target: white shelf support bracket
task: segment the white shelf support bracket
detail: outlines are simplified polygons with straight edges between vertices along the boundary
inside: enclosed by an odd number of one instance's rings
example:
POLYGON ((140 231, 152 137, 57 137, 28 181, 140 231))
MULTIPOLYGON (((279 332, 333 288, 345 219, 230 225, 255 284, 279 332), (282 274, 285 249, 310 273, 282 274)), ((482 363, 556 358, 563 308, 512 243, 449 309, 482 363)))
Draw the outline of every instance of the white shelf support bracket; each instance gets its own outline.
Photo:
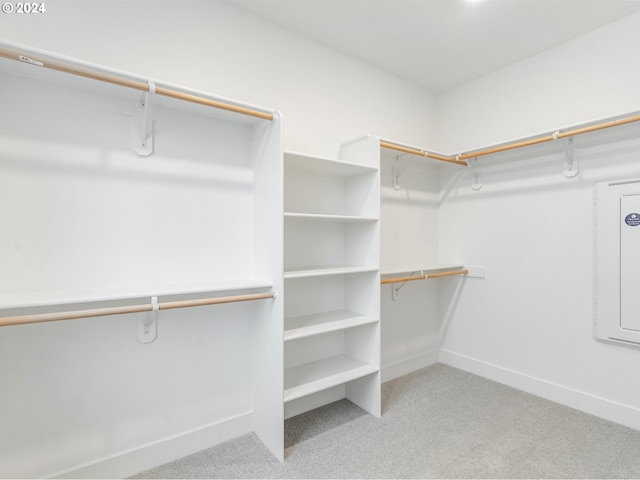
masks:
MULTIPOLYGON (((566 178, 570 178, 574 177, 578 174, 579 166, 579 153, 574 144, 574 140, 573 135, 562 139, 562 144, 564 152, 564 164, 563 173, 566 178)), ((554 140, 558 140, 559 131, 555 131, 553 135, 554 140)))
POLYGON ((482 266, 471 266, 465 265, 464 268, 469 272, 464 276, 468 278, 474 278, 472 277, 478 278, 482 278, 482 279, 486 278, 486 267, 482 266))
POLYGON ((153 131, 152 108, 152 98, 155 93, 156 87, 154 82, 148 82, 149 86, 149 91, 144 93, 141 99, 139 107, 134 115, 133 122, 133 148, 136 154, 141 157, 147 157, 153 153, 153 131))
POLYGON ((408 164, 408 157, 412 154, 401 154, 396 156, 396 160, 393 167, 393 188, 396 190, 400 190, 401 186, 400 185, 400 177, 406 168, 408 164))
MULTIPOLYGON (((466 163, 469 171, 471 175, 471 179, 472 183, 471 186, 473 190, 478 190, 482 188, 481 174, 480 170, 473 165, 477 161, 477 157, 469 158, 466 163)), ((457 161, 461 161, 460 159, 460 155, 457 155, 456 158, 457 161)))
MULTIPOLYGON (((399 297, 399 292, 402 287, 407 283, 403 282, 399 284, 400 285, 394 284, 393 283, 391 291, 392 295, 392 299, 393 301, 397 301, 399 297)), ((418 274, 418 272, 413 272, 409 275, 413 276, 417 274, 418 274)), ((419 271, 419 275, 424 275, 424 271, 419 271)))
POLYGON ((151 298, 152 311, 147 314, 144 318, 140 318, 138 322, 138 341, 141 343, 151 343, 156 339, 157 333, 157 322, 159 307, 158 301, 156 296, 151 298))
POLYGON ((399 291, 402 285, 398 286, 394 284, 392 287, 391 294, 392 292, 392 299, 394 302, 398 300, 398 297, 399 291))

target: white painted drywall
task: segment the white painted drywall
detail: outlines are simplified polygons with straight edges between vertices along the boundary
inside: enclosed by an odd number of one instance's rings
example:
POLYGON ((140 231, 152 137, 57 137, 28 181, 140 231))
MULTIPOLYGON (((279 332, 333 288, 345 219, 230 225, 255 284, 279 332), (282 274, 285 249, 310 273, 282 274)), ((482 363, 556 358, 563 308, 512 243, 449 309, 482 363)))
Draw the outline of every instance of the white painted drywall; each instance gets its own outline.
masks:
MULTIPOLYGON (((449 170, 442 177, 443 201, 439 213, 441 255, 457 254, 467 263, 487 266, 487 280, 467 279, 462 294, 445 319, 441 360, 637 428, 640 428, 640 388, 632 379, 640 358, 640 350, 601 343, 593 339, 593 187, 600 180, 639 178, 640 125, 634 124, 575 138, 580 156, 580 174, 570 180, 562 176, 562 146, 550 144, 482 158, 478 162, 482 171, 483 189, 472 192, 468 173, 449 170)), ((439 98, 442 148, 465 147, 486 144, 595 118, 640 109, 640 65, 632 51, 640 42, 640 15, 636 14, 544 53, 449 92, 439 98)), ((442 303, 454 293, 443 286, 442 303)))
POLYGON ((640 76, 640 63, 637 59, 637 46, 640 42, 640 14, 636 13, 597 30, 442 94, 437 100, 438 150, 455 153, 534 134, 550 131, 575 124, 640 109, 640 95, 637 90, 640 76))
MULTIPOLYGON (((438 263, 438 248, 439 166, 430 164, 422 158, 384 149, 381 158, 381 268, 383 272, 397 267, 422 266, 438 263), (399 168, 403 171, 399 177, 398 189, 394 189, 393 172, 399 154, 400 161, 399 168)), ((384 285, 381 289, 381 309, 382 325, 381 348, 384 382, 436 362, 438 347, 438 307, 439 281, 413 281, 403 285, 396 300, 392 300, 393 285, 384 285)), ((411 275, 410 271, 402 275, 411 275)))

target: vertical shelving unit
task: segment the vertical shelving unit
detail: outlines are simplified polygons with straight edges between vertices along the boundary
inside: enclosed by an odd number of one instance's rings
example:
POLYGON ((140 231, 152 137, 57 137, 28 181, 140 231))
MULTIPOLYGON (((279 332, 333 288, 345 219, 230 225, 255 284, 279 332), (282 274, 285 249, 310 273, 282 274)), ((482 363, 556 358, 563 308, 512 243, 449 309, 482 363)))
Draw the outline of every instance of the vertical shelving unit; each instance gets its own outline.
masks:
POLYGON ((338 160, 285 151, 284 160, 284 277, 285 281, 284 356, 284 388, 285 418, 298 414, 345 397, 373 415, 380 416, 380 395, 379 228, 379 143, 377 138, 368 136, 342 146, 338 160))

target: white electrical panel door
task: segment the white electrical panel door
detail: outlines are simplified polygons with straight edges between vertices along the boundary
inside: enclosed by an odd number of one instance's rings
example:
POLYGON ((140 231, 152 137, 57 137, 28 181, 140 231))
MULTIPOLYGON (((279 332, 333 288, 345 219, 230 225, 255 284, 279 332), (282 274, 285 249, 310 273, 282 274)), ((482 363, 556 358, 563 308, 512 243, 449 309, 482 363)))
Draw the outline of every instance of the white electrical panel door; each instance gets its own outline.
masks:
POLYGON ((640 346, 640 180, 609 182, 598 184, 596 188, 595 256, 596 260, 595 295, 595 336, 600 339, 640 346))
POLYGON ((640 300, 638 296, 640 292, 640 191, 638 194, 624 195, 620 198, 620 324, 622 328, 640 332, 640 300))

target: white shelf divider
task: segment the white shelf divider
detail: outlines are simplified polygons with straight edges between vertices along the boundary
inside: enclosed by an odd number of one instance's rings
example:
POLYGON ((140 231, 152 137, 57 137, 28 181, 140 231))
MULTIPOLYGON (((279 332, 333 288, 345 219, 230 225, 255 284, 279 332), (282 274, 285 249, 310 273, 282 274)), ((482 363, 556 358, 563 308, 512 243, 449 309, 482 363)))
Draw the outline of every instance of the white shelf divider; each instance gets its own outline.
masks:
POLYGON ((284 402, 286 402, 300 398, 377 372, 378 368, 355 359, 347 355, 337 355, 313 362, 291 367, 285 370, 285 379, 284 402))

